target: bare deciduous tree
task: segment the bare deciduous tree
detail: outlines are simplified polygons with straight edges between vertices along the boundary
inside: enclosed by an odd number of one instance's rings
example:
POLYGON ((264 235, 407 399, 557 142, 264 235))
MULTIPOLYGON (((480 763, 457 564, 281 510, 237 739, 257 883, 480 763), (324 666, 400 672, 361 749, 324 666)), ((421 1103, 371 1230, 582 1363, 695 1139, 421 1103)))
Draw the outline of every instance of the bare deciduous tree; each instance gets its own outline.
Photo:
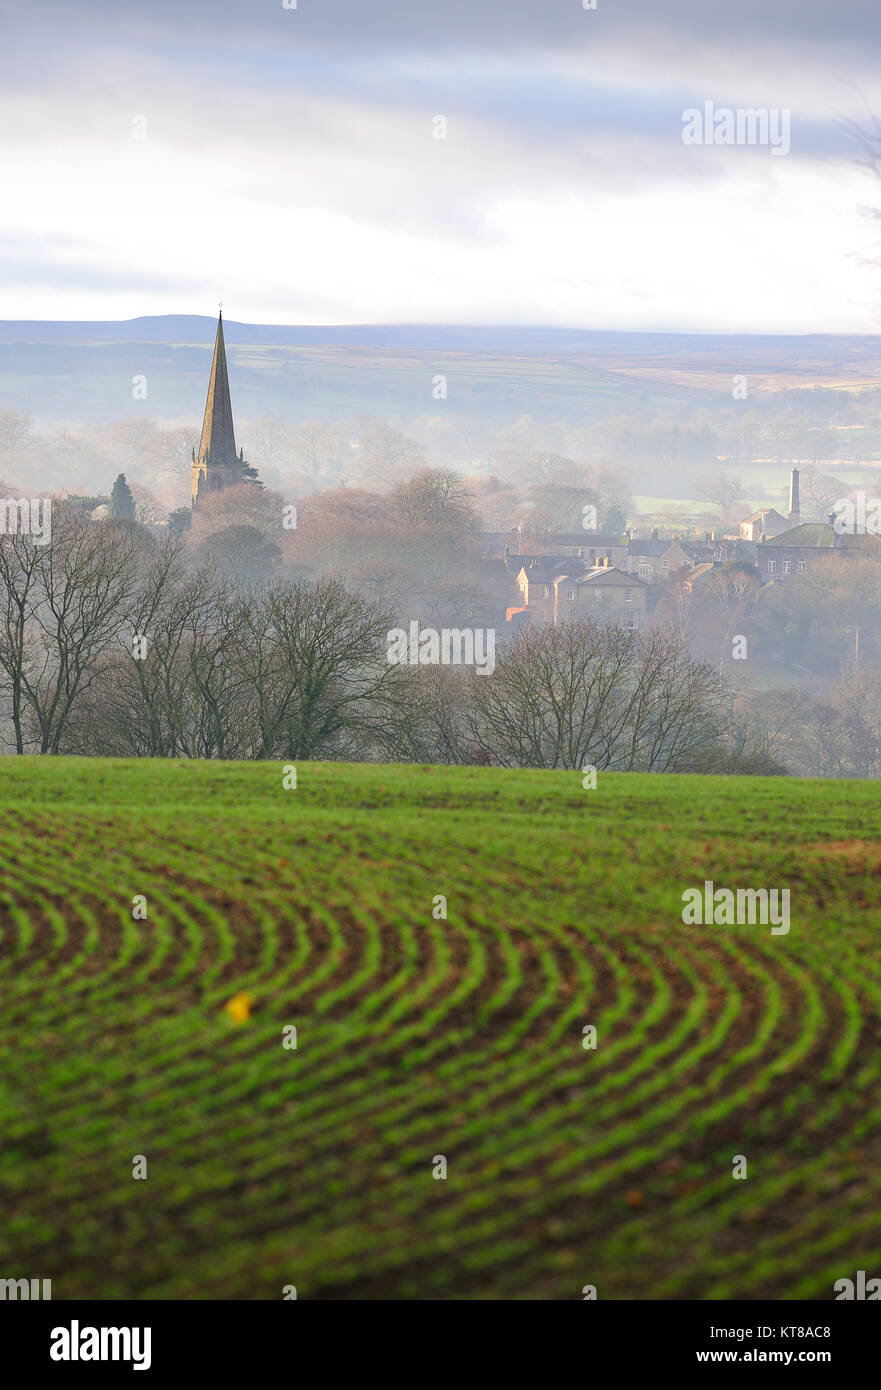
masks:
POLYGON ((16 453, 30 448, 34 441, 34 422, 30 412, 8 409, 0 411, 0 453, 16 453))
POLYGON ((587 620, 539 629, 527 629, 499 659, 492 680, 475 675, 471 682, 474 739, 498 763, 505 766, 579 768, 586 765, 617 770, 674 771, 702 762, 718 742, 723 688, 709 668, 690 659, 683 636, 671 627, 634 635, 618 627, 587 620))
POLYGON ((52 543, 35 549, 35 570, 26 641, 26 656, 21 669, 21 695, 35 732, 35 740, 41 753, 58 753, 74 707, 95 680, 124 620, 137 584, 137 531, 126 523, 93 524, 75 512, 59 507, 54 514, 52 543))
POLYGON ((744 489, 741 479, 724 473, 720 473, 700 478, 695 485, 695 495, 714 505, 723 519, 730 519, 737 505, 744 498, 744 489))

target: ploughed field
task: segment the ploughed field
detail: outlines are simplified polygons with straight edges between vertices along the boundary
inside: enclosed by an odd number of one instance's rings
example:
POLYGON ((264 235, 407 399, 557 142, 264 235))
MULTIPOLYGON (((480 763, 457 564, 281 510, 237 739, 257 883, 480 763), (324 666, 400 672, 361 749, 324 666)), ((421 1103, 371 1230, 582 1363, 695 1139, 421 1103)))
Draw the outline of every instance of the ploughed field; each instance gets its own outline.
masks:
POLYGON ((300 1298, 580 1298, 587 1284, 602 1298, 833 1298, 833 1281, 876 1266, 881 1240, 881 791, 870 783, 611 775, 585 790, 581 774, 301 763, 296 789, 284 790, 281 765, 27 758, 0 765, 0 1278, 52 1278, 52 1298, 280 1299, 291 1284, 300 1298), (769 925, 684 925, 682 891, 710 880, 718 887, 790 889, 790 932, 774 935, 769 925), (736 1154, 747 1157, 747 1180, 731 1177, 736 1154), (147 1179, 132 1178, 135 1155, 147 1159, 147 1179), (131 916, 137 896, 146 898, 146 921, 131 916))

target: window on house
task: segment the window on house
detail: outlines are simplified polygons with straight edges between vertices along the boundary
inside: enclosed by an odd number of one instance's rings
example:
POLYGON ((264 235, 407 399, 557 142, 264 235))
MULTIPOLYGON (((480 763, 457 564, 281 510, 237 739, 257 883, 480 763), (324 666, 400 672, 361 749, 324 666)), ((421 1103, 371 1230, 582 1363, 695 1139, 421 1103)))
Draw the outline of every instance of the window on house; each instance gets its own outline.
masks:
POLYGON ((791 574, 791 560, 787 559, 783 561, 783 574, 791 574))
POLYGON ((633 597, 633 593, 632 589, 625 589, 624 596, 625 602, 632 602, 633 597))
POLYGON ((647 564, 639 564, 639 577, 644 579, 649 577, 650 569, 647 564))
POLYGON ((797 560, 797 573, 801 574, 805 572, 806 562, 803 560, 797 560))
POLYGON ((637 626, 637 616, 634 610, 630 610, 625 613, 624 618, 624 628, 627 630, 635 630, 637 626))
POLYGON ((662 568, 666 570, 667 568, 668 570, 668 561, 665 557, 661 562, 662 564, 662 568))
POLYGON ((566 590, 566 598, 569 600, 575 600, 575 590, 570 588, 566 590))
POLYGON ((601 597, 602 592, 600 588, 595 588, 594 591, 595 597, 598 601, 601 597))
POLYGON ((776 569, 776 561, 772 559, 769 559, 767 569, 769 574, 773 574, 776 569))

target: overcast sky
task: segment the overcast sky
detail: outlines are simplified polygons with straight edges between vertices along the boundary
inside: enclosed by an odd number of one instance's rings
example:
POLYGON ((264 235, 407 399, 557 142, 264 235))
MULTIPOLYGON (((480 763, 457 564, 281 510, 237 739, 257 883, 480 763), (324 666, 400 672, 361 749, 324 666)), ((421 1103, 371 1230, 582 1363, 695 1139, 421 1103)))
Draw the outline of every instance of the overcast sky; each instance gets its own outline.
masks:
POLYGON ((116 319, 156 313, 212 313, 221 297, 230 319, 276 323, 433 322, 549 324, 601 328, 735 332, 881 332, 881 271, 866 262, 879 253, 881 180, 858 166, 859 146, 842 122, 881 117, 881 14, 874 0, 598 0, 595 11, 574 0, 304 0, 287 10, 281 0, 78 0, 0 0, 0 318, 116 319), (683 111, 713 107, 790 110, 791 148, 683 144, 683 111))

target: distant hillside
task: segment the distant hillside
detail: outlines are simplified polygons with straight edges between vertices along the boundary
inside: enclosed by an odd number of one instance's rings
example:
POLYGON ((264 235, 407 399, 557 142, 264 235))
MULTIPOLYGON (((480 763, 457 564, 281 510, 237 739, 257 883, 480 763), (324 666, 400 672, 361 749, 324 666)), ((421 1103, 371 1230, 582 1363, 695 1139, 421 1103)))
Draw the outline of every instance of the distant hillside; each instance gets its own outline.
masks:
MULTIPOLYGON (((753 365, 796 361, 881 361, 881 335, 717 335, 578 329, 542 326, 404 324, 380 325, 280 325, 248 324, 224 318, 226 343, 272 346, 329 346, 450 350, 539 354, 556 353, 669 358, 683 355, 706 362, 745 356, 753 365)), ((0 321, 0 343, 70 344, 113 343, 213 344, 217 318, 203 315, 158 315, 119 321, 0 321)))
MULTIPOLYGON (((682 405, 712 406, 730 402, 732 376, 747 375, 752 391, 823 384, 853 389, 881 381, 881 337, 818 335, 798 337, 639 333, 524 326, 388 325, 306 326, 249 325, 225 319, 236 412, 241 418, 275 414, 292 421, 369 413, 406 419, 443 409, 496 423, 526 412, 537 419, 589 423, 610 414, 663 410, 682 405), (446 404, 440 407, 431 389, 436 373, 448 376, 446 404)), ((203 406, 216 320, 206 315, 168 315, 113 322, 0 322, 0 408, 29 409, 38 419, 83 424, 143 415, 166 420, 197 420, 203 406), (147 377, 147 399, 133 397, 132 377, 147 377)))

